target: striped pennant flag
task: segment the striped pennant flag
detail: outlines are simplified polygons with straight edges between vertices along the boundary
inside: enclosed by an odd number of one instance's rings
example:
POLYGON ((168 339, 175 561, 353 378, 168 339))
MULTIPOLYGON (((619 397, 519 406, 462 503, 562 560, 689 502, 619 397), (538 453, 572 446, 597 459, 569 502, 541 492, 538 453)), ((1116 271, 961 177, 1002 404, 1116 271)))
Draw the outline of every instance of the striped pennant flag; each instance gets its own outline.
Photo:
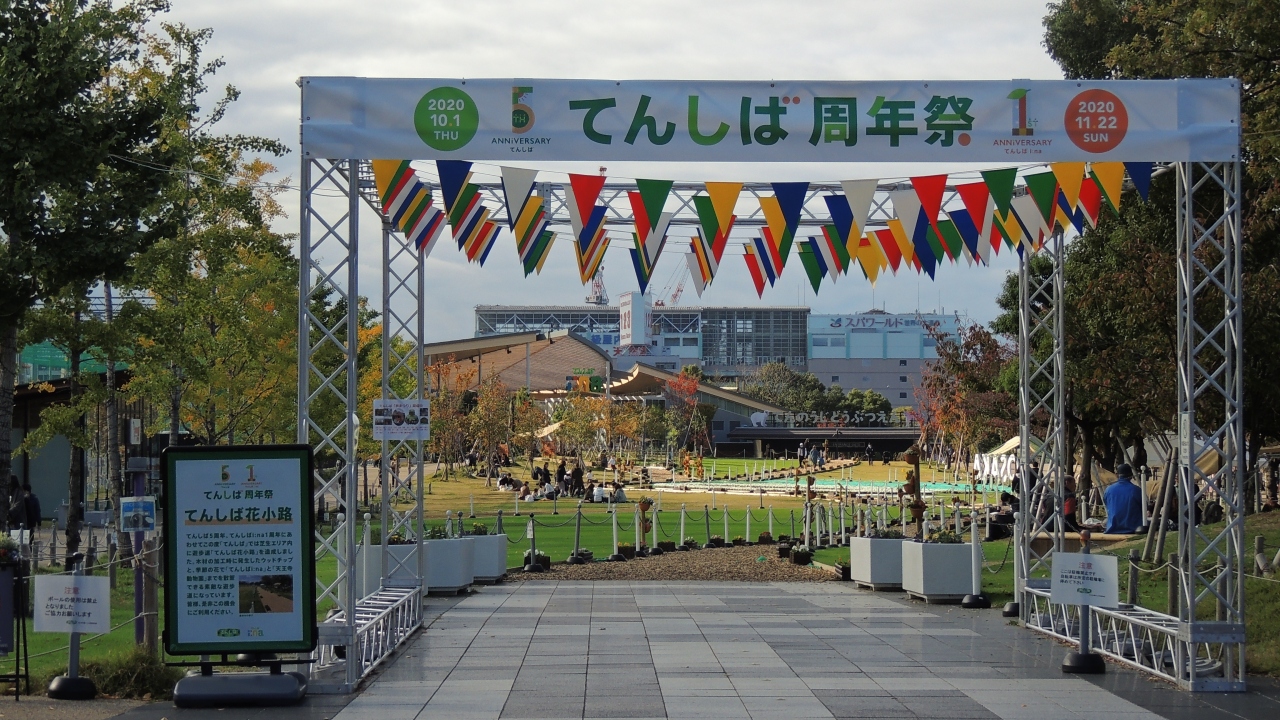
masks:
POLYGON ((781 263, 779 270, 784 266, 790 253, 790 249, 796 235, 808 187, 808 182, 772 183, 774 195, 770 197, 761 197, 759 202, 766 221, 770 239, 776 247, 781 263))
POLYGON ((585 175, 569 174, 570 185, 565 188, 571 224, 576 241, 574 247, 582 284, 586 285, 599 268, 609 244, 609 238, 605 231, 604 222, 607 206, 596 204, 606 179, 598 175, 585 175))
MULTIPOLYGON (((926 218, 917 193, 913 190, 904 190, 891 191, 890 196, 901 232, 912 250, 917 270, 923 270, 934 279, 937 259, 940 253, 936 254, 928 236, 932 229, 926 218)), ((890 222, 890 228, 894 230, 894 224, 890 222)), ((906 248, 902 254, 907 257, 906 248)))
POLYGON ((822 278, 827 274, 828 269, 820 254, 816 250, 814 240, 798 243, 797 251, 815 294, 818 294, 822 278))
POLYGON ((502 183, 509 227, 516 241, 517 250, 526 277, 533 272, 540 272, 557 234, 548 229, 549 219, 544 198, 533 194, 537 170, 501 167, 502 183))
POLYGON ((483 264, 494 244, 499 229, 495 222, 489 221, 490 211, 480 203, 479 189, 471 182, 471 163, 467 161, 437 160, 437 166, 446 212, 453 230, 453 236, 459 247, 466 255, 469 261, 483 264))
POLYGON ((760 257, 757 253, 753 243, 744 243, 743 246, 745 251, 744 256, 748 269, 753 281, 758 297, 762 297, 763 292, 766 282, 766 274, 765 267, 760 257))
POLYGON ((826 232, 827 228, 823 227, 824 234, 820 236, 811 236, 809 240, 815 253, 819 256, 833 283, 837 280, 839 274, 843 272, 847 266, 848 260, 847 253, 842 263, 837 247, 843 251, 843 244, 834 239, 826 232))
POLYGON ((702 273, 700 261, 693 251, 685 254, 686 261, 694 288, 698 296, 701 297, 707 285, 708 281, 702 273))
MULTIPOLYGON (((896 275, 903 260, 901 245, 894 231, 890 229, 878 230, 868 234, 874 236, 894 275, 896 275)), ((902 225, 894 219, 889 221, 891 226, 896 223, 900 231, 902 225)))
POLYGON ((1120 205, 1126 165, 1122 162, 1096 162, 1090 164, 1089 174, 1099 190, 1108 207, 1117 215, 1120 205))
POLYGON ((632 235, 636 247, 630 250, 641 294, 646 292, 654 267, 667 239, 667 231, 674 214, 661 212, 674 182, 639 179, 637 183, 638 192, 628 192, 637 232, 632 235))
POLYGON ((736 217, 733 213, 742 189, 742 183, 709 182, 705 184, 706 194, 695 196, 693 200, 699 223, 691 243, 691 250, 695 256, 696 268, 705 286, 714 280, 736 217))
POLYGON ((992 250, 998 254, 1000 246, 1000 236, 994 225, 993 220, 996 209, 994 200, 985 182, 977 182, 961 185, 957 185, 956 189, 975 229, 978 237, 977 255, 983 264, 989 264, 992 250))
POLYGON ((425 184, 419 180, 407 160, 372 160, 376 188, 384 213, 396 228, 403 232, 425 259, 430 253, 441 234, 446 223, 445 215, 439 208, 433 207, 431 195, 425 184))

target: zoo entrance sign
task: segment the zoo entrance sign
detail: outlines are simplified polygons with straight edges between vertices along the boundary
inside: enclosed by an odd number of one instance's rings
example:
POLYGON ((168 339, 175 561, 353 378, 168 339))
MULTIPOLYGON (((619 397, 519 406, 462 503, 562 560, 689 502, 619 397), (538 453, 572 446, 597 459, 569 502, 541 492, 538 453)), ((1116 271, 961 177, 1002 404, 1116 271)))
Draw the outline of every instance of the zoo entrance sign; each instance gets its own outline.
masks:
POLYGON ((381 79, 346 77, 302 77, 302 144, 306 156, 327 158, 458 159, 477 161, 590 161, 623 160, 702 162, 899 162, 1218 161, 1236 160, 1240 133, 1239 82, 1233 79, 1078 81, 924 81, 902 82, 762 81, 641 81, 545 79, 381 79))

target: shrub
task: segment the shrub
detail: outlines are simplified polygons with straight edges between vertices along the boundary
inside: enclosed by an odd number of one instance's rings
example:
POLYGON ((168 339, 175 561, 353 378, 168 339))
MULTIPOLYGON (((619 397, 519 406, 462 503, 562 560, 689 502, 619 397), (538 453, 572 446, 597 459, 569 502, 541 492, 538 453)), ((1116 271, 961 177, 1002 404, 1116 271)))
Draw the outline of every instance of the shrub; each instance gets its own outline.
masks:
POLYGON ((903 539, 904 537, 903 533, 900 529, 888 528, 882 530, 877 528, 872 530, 869 537, 873 539, 903 539))
POLYGON ((692 537, 686 537, 682 543, 687 547, 693 549, 700 547, 700 545, 696 539, 692 537))
POLYGON ((948 529, 941 529, 931 532, 926 539, 927 542, 942 544, 961 544, 965 542, 963 538, 952 530, 948 529))
POLYGON ((624 549, 630 549, 634 547, 633 543, 623 542, 618 542, 618 548, 620 551, 624 549))
POLYGON ((745 538, 743 536, 739 535, 733 538, 733 542, 736 543, 743 543, 745 542, 745 538))
POLYGON ((477 522, 472 524, 471 531, 472 535, 482 536, 488 534, 488 526, 482 523, 477 522))
POLYGON ((426 532, 426 539, 446 539, 448 536, 444 526, 436 525, 428 528, 426 532))
MULTIPOLYGON (((142 647, 136 647, 130 651, 111 655, 101 660, 81 660, 79 674, 93 680, 100 694, 121 698, 163 700, 171 699, 174 685, 184 676, 182 669, 168 667, 162 664, 158 656, 142 647)), ((66 674, 67 668, 63 666, 42 679, 41 686, 47 689, 48 682, 57 676, 66 674)))

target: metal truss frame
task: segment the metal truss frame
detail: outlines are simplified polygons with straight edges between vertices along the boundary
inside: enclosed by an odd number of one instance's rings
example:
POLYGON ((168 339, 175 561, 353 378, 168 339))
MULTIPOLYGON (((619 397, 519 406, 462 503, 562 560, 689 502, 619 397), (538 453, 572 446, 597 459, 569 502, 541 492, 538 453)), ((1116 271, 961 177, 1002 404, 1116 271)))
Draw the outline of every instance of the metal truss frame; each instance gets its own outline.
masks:
MULTIPOLYGON (((1166 677, 1193 691, 1244 690, 1243 569, 1243 386, 1241 374, 1240 165, 1232 162, 1178 164, 1178 370, 1180 462, 1178 479, 1181 614, 1176 618, 1140 608, 1093 610, 1096 647, 1109 656, 1166 677), (1196 524, 1196 503, 1207 500, 1220 502, 1227 522, 1213 534, 1196 524), (1195 465, 1195 453, 1216 452, 1222 457, 1222 471, 1206 474, 1195 465), (1216 620, 1204 620, 1210 605, 1216 606, 1216 620)), ((299 322, 299 441, 313 445, 321 456, 315 487, 316 505, 336 499, 339 520, 329 532, 316 531, 317 557, 332 555, 337 560, 338 578, 316 586, 320 602, 333 601, 338 613, 320 627, 319 667, 345 662, 345 680, 334 688, 347 693, 396 646, 381 642, 372 656, 345 661, 376 627, 359 619, 370 612, 355 595, 357 398, 359 210, 363 200, 383 219, 383 396, 392 397, 405 378, 423 398, 423 264, 416 251, 384 221, 366 161, 306 159, 302 163, 299 322)), ((1042 250, 1051 260, 1048 274, 1031 273, 1031 253, 1025 253, 1019 272, 1020 445, 1019 456, 1021 504, 1015 586, 1024 625, 1051 635, 1069 639, 1074 609, 1049 604, 1047 579, 1053 552, 1063 547, 1063 494, 1069 459, 1065 444, 1063 235, 1055 233, 1042 250), (1034 550, 1048 539, 1049 550, 1034 550)), ((422 531, 422 443, 383 447, 384 469, 391 454, 409 451, 416 462, 406 478, 383 479, 383 539, 397 530, 422 531), (415 508, 400 514, 386 504, 400 491, 414 492, 415 508)), ((601 196, 611 225, 631 223, 628 185, 607 184, 601 196)), ((673 226, 697 225, 692 199, 703 186, 685 183, 672 188, 677 207, 673 226)), ((568 225, 563 185, 541 183, 538 192, 548 198, 553 224, 568 225)), ((811 184, 801 226, 821 226, 827 221, 806 206, 824 193, 840 191, 837 185, 811 184)), ((887 184, 875 198, 870 223, 879 225, 891 217, 885 192, 904 186, 887 184)), ((479 185, 491 208, 504 208, 499 184, 479 185)), ((760 227, 765 218, 758 209, 738 218, 738 227, 760 227)), ((745 184, 747 195, 758 198, 773 191, 768 183, 745 184)), ((420 611, 375 614, 419 623, 420 611)), ((423 553, 419 550, 415 578, 423 578, 423 553)), ((397 627, 390 635, 403 639, 413 628, 397 627)), ((948 188, 944 207, 957 201, 954 188, 948 188)), ((395 572, 383 560, 383 579, 395 572)))
MULTIPOLYGON (((1090 608, 1093 648, 1114 660, 1171 680, 1188 691, 1237 692, 1245 691, 1244 566, 1244 491, 1242 271, 1240 162, 1177 163, 1177 372, 1179 453, 1176 480, 1178 499, 1178 568, 1178 614, 1174 616, 1126 604, 1115 610, 1090 608), (1222 528, 1209 529, 1199 523, 1200 505, 1216 504, 1224 511, 1222 528), (1207 473, 1196 462, 1205 455, 1217 455, 1219 470, 1207 473)), ((1030 271, 1031 254, 1024 256, 1020 269, 1020 466, 1022 499, 1015 573, 1015 595, 1021 603, 1021 619, 1028 628, 1071 642, 1079 635, 1080 608, 1052 604, 1046 577, 1053 551, 1063 548, 1062 482, 1069 469, 1064 437, 1062 241, 1055 235, 1046 249, 1053 263, 1049 275, 1037 278, 1030 271), (1047 429, 1041 449, 1031 450, 1028 443, 1036 427, 1047 429), (1032 547, 1036 540, 1051 539, 1052 550, 1039 552, 1032 547)))

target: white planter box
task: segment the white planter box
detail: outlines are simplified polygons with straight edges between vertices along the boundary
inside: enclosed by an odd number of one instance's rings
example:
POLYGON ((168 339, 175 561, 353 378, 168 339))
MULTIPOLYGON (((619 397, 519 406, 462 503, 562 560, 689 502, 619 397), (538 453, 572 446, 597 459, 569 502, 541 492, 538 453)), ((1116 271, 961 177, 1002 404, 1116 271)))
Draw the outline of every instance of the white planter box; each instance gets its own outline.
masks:
POLYGON ((930 603, 958 602, 972 590, 972 550, 970 544, 942 544, 905 541, 901 543, 902 549, 902 588, 908 595, 922 599, 930 603))
POLYGON ((495 582, 505 576, 507 569, 507 560, 508 540, 506 535, 492 535, 470 536, 474 543, 474 558, 473 573, 475 581, 495 582))
POLYGON ((903 552, 901 547, 904 541, 900 539, 879 539, 852 537, 850 541, 850 579, 858 585, 876 590, 901 590, 903 583, 903 552))
POLYGON ((416 554, 417 544, 401 545, 389 545, 387 549, 389 556, 386 570, 389 576, 385 581, 382 577, 382 546, 376 544, 369 546, 362 545, 358 546, 356 559, 357 595, 362 598, 376 591, 382 586, 401 587, 418 585, 416 554))
POLYGON ((474 580, 475 537, 464 537, 462 538, 428 540, 424 541, 426 564, 426 583, 428 592, 456 592, 470 586, 474 580))

